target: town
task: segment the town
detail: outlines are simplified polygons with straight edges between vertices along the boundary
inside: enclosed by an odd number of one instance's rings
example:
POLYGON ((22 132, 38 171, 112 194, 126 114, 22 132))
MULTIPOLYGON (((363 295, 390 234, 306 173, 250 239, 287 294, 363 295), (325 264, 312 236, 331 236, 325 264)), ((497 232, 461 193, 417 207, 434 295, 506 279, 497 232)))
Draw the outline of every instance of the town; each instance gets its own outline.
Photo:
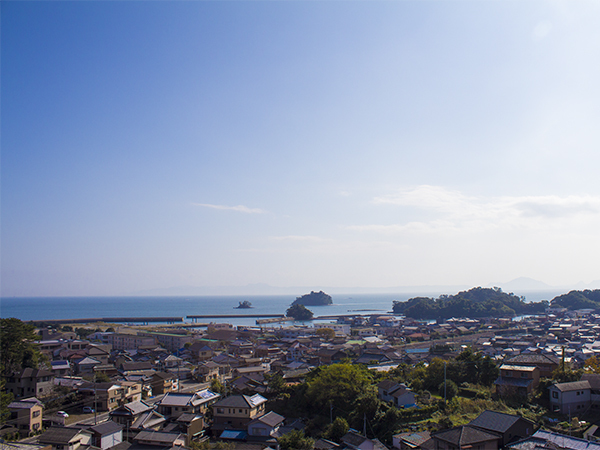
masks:
POLYGON ((515 318, 456 318, 424 321, 394 314, 346 315, 331 321, 283 327, 276 319, 261 321, 255 326, 234 326, 228 323, 123 325, 114 323, 60 324, 48 322, 32 324, 13 319, 2 319, 2 448, 20 450, 101 450, 222 449, 460 449, 600 449, 600 314, 593 309, 570 309, 548 306, 543 313, 515 318))

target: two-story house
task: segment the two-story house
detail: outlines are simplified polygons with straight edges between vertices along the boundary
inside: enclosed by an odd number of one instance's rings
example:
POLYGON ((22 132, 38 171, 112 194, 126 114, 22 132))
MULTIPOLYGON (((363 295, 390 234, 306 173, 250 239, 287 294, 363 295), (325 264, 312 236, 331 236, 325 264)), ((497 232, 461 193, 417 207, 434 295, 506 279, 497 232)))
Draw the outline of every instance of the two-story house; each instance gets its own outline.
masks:
POLYGON ((78 388, 78 392, 83 395, 85 405, 96 409, 96 411, 110 411, 122 405, 123 389, 119 384, 111 382, 103 382, 101 383, 84 383, 78 388))
POLYGON ((531 436, 535 430, 535 423, 518 415, 509 414, 487 410, 480 414, 477 418, 470 422, 470 425, 485 431, 499 434, 501 438, 500 443, 500 447, 502 448, 511 442, 531 436))
POLYGON ((219 399, 220 395, 211 391, 208 388, 194 393, 175 393, 171 392, 166 394, 158 403, 158 412, 170 418, 174 419, 183 414, 204 414, 212 404, 213 405, 219 399))
POLYGON ((495 382, 497 392, 501 396, 509 396, 516 395, 525 397, 532 393, 535 388, 539 385, 540 375, 540 369, 536 366, 527 366, 503 364, 500 368, 500 375, 495 382))
POLYGON ((549 391, 550 403, 552 411, 564 414, 580 414, 588 410, 591 406, 591 387, 588 380, 583 381, 560 383, 555 384, 549 387, 549 391))
POLYGON ((40 369, 25 368, 19 372, 15 372, 7 377, 6 382, 5 389, 13 394, 16 398, 29 397, 33 397, 42 398, 49 395, 53 392, 53 382, 54 374, 48 370, 40 369))
POLYGON ((89 430, 85 430, 80 428, 62 427, 52 427, 39 436, 39 444, 51 445, 53 450, 76 450, 82 447, 90 446, 92 442, 92 434, 89 430))
POLYGON ((26 435, 40 431, 42 429, 43 405, 41 401, 34 397, 12 402, 8 405, 8 409, 10 412, 10 423, 14 425, 20 431, 21 435, 26 435))
POLYGON ((234 395, 221 399, 213 405, 213 429, 217 430, 232 429, 245 429, 250 421, 264 414, 267 399, 258 394, 250 396, 246 395, 234 395))

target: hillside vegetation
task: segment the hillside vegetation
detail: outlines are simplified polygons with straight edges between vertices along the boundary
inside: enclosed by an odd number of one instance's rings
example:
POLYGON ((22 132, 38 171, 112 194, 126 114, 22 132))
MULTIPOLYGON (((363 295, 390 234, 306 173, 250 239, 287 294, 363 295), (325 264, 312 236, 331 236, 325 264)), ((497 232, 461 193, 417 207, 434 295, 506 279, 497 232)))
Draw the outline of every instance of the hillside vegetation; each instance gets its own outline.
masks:
POLYGON ((588 290, 578 291, 574 290, 556 297, 551 302, 552 307, 562 307, 575 310, 578 309, 600 309, 600 290, 588 290))
POLYGON ((483 317, 511 317, 516 315, 542 313, 550 304, 546 301, 535 303, 526 303, 523 297, 519 297, 511 293, 505 293, 499 288, 488 288, 476 287, 467 291, 463 291, 453 295, 441 295, 436 299, 428 297, 418 297, 412 298, 405 302, 393 301, 393 312, 417 319, 445 319, 453 317, 468 317, 472 318, 483 317))

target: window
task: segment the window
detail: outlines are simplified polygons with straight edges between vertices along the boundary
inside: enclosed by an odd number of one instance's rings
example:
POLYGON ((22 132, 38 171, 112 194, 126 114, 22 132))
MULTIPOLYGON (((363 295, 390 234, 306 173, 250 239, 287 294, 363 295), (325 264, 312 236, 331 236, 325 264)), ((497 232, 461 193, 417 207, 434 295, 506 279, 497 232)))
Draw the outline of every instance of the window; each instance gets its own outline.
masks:
POLYGON ((40 411, 33 411, 32 417, 35 418, 40 416, 40 411))
POLYGON ((579 396, 580 395, 580 391, 577 391, 576 395, 579 396))
POLYGON ((552 393, 552 398, 558 399, 558 392, 554 391, 552 393))

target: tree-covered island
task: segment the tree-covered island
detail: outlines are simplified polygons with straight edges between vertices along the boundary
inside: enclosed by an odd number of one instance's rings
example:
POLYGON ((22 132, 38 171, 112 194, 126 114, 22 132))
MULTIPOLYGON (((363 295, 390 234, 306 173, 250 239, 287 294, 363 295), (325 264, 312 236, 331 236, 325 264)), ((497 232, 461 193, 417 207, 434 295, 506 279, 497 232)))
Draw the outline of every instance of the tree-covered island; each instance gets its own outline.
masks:
POLYGON ((489 288, 476 287, 467 291, 463 291, 453 295, 441 295, 436 299, 428 297, 414 297, 405 302, 393 301, 393 312, 417 319, 445 319, 453 317, 468 317, 472 318, 487 317, 512 317, 516 315, 533 314, 544 312, 549 305, 548 300, 535 303, 526 303, 524 297, 519 297, 512 293, 505 293, 499 287, 489 288))
POLYGON ((331 296, 322 291, 316 292, 312 291, 308 294, 302 295, 301 297, 297 297, 295 301, 291 304, 293 305, 316 306, 320 306, 334 304, 331 296))

